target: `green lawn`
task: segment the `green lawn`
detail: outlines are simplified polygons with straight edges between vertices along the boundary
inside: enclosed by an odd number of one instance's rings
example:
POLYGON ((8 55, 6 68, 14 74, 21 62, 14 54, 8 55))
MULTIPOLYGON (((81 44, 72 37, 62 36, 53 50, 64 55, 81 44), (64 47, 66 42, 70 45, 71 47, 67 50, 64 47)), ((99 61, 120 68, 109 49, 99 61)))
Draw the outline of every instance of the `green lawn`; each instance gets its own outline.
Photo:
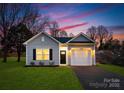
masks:
POLYGON ((0 58, 0 89, 40 89, 38 90, 43 89, 45 90, 50 89, 56 89, 54 90, 61 89, 82 89, 82 87, 74 73, 70 67, 24 67, 25 62, 25 58, 22 58, 22 61, 19 63, 15 61, 17 60, 14 57, 8 58, 8 62, 3 64, 0 58))
POLYGON ((108 71, 116 73, 120 75, 124 76, 124 67, 116 66, 117 65, 105 64, 98 64, 96 65, 108 71))

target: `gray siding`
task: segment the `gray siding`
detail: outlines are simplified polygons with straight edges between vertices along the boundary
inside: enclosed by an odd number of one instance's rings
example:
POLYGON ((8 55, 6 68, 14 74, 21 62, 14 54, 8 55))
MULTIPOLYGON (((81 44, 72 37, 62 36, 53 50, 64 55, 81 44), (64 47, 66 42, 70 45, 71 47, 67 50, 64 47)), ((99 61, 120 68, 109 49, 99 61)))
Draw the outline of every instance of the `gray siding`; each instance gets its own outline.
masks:
MULTIPOLYGON (((33 62, 33 49, 40 48, 45 49, 46 48, 54 50, 53 51, 53 60, 55 63, 55 65, 59 65, 59 43, 58 43, 46 35, 47 34, 42 33, 41 35, 29 42, 26 46, 26 57, 27 55, 26 61, 26 65, 29 65, 32 60, 33 62), (45 41, 43 41, 45 42, 41 41, 41 37, 43 36, 45 41)), ((48 65, 49 63, 49 61, 45 61, 45 65, 48 65)), ((38 62, 35 63, 38 65, 38 62)))
POLYGON ((81 35, 76 38, 71 41, 91 41, 85 37, 81 35))

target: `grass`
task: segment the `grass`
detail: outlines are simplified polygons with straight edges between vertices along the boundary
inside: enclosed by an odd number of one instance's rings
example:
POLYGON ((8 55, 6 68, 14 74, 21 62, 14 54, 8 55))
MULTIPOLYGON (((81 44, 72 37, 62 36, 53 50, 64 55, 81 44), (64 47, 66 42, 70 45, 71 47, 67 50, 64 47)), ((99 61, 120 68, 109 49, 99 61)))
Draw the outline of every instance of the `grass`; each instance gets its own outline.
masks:
POLYGON ((124 67, 122 67, 110 64, 98 64, 96 65, 106 70, 120 75, 124 76, 124 67))
POLYGON ((14 57, 9 57, 7 63, 3 63, 1 58, 0 61, 0 89, 19 90, 28 90, 26 89, 32 90, 36 89, 39 90, 43 89, 44 90, 57 90, 62 89, 66 90, 71 89, 69 90, 76 89, 82 89, 82 87, 74 73, 70 67, 24 67, 25 63, 25 58, 23 57, 20 63, 16 62, 16 58, 14 57))

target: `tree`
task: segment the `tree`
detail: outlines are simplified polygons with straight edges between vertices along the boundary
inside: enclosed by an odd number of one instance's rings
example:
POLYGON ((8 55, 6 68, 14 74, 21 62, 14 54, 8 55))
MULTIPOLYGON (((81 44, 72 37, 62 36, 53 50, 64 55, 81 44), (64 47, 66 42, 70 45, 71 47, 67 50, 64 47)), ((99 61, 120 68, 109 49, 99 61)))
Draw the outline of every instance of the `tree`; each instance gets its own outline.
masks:
POLYGON ((109 33, 108 33, 107 37, 105 39, 105 43, 103 45, 103 49, 108 50, 112 50, 112 45, 113 37, 113 33, 111 32, 109 33))
POLYGON ((109 34, 108 30, 103 26, 101 25, 97 27, 97 34, 99 41, 100 44, 99 49, 103 49, 103 42, 108 36, 108 32, 109 34))
POLYGON ((58 23, 56 21, 49 24, 49 25, 51 36, 56 37, 60 36, 58 34, 60 30, 59 29, 58 23))
POLYGON ((121 55, 124 56, 124 41, 122 41, 121 48, 121 55))
POLYGON ((119 49, 120 51, 121 44, 120 46, 120 41, 118 39, 114 39, 113 41, 112 39, 112 50, 116 52, 117 50, 117 53, 119 49))
POLYGON ((124 66, 124 60, 123 53, 124 55, 123 51, 124 52, 122 48, 122 46, 119 40, 118 39, 114 39, 113 41, 112 39, 112 47, 113 57, 112 64, 124 66))
POLYGON ((15 23, 15 16, 16 18, 18 11, 19 13, 19 9, 15 6, 17 5, 12 6, 9 4, 0 4, 0 26, 1 30, 0 28, 1 34, 2 41, 1 39, 2 42, 1 43, 3 47, 3 53, 4 51, 3 57, 4 57, 3 61, 6 62, 7 58, 6 60, 8 48, 7 43, 8 43, 7 39, 7 35, 10 27, 15 23))
POLYGON ((69 37, 74 37, 74 35, 75 34, 71 33, 70 32, 69 37))
POLYGON ((0 4, 0 31, 1 35, 0 33, 1 42, 3 50, 3 62, 6 62, 7 60, 8 47, 9 48, 7 45, 9 42, 9 40, 7 40, 8 34, 10 30, 9 29, 14 26, 19 25, 17 24, 22 23, 26 24, 28 21, 28 23, 32 21, 31 20, 35 18, 37 13, 35 12, 37 12, 31 4, 0 4))
POLYGON ((96 41, 97 45, 96 43, 96 48, 100 49, 98 50, 105 49, 111 49, 111 43, 113 39, 113 33, 108 31, 107 28, 101 25, 100 25, 97 27, 93 26, 89 28, 87 32, 86 33, 89 37, 95 41, 96 41))
POLYGON ((36 18, 36 19, 33 25, 31 26, 29 25, 28 27, 26 23, 26 25, 29 30, 32 31, 33 34, 36 34, 40 32, 49 30, 51 26, 50 23, 50 21, 49 16, 42 16, 39 18, 40 17, 36 18))
POLYGON ((59 31, 59 37, 68 37, 68 35, 66 31, 61 31, 63 30, 59 31))
POLYGON ((30 32, 32 31, 29 31, 25 25, 20 23, 19 25, 15 27, 14 25, 10 30, 12 31, 9 31, 8 37, 7 40, 8 38, 11 43, 8 44, 12 44, 8 46, 15 48, 17 52, 17 57, 18 55, 17 61, 20 62, 21 53, 23 48, 23 42, 27 40, 33 36, 34 35, 30 32))
POLYGON ((124 41, 122 41, 121 47, 124 51, 124 41))
POLYGON ((97 28, 95 26, 91 26, 93 27, 90 27, 86 33, 91 39, 95 41, 97 37, 97 28))

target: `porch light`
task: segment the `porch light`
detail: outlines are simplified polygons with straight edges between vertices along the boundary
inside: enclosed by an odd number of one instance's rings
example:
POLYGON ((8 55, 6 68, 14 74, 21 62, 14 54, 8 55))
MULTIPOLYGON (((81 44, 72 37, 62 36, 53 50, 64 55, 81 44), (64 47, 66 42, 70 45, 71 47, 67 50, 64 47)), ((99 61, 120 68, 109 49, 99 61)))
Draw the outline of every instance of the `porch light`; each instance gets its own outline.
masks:
POLYGON ((69 50, 68 53, 69 57, 71 54, 71 50, 69 50))
POLYGON ((93 51, 91 52, 93 57, 95 54, 95 50, 91 50, 93 51))

